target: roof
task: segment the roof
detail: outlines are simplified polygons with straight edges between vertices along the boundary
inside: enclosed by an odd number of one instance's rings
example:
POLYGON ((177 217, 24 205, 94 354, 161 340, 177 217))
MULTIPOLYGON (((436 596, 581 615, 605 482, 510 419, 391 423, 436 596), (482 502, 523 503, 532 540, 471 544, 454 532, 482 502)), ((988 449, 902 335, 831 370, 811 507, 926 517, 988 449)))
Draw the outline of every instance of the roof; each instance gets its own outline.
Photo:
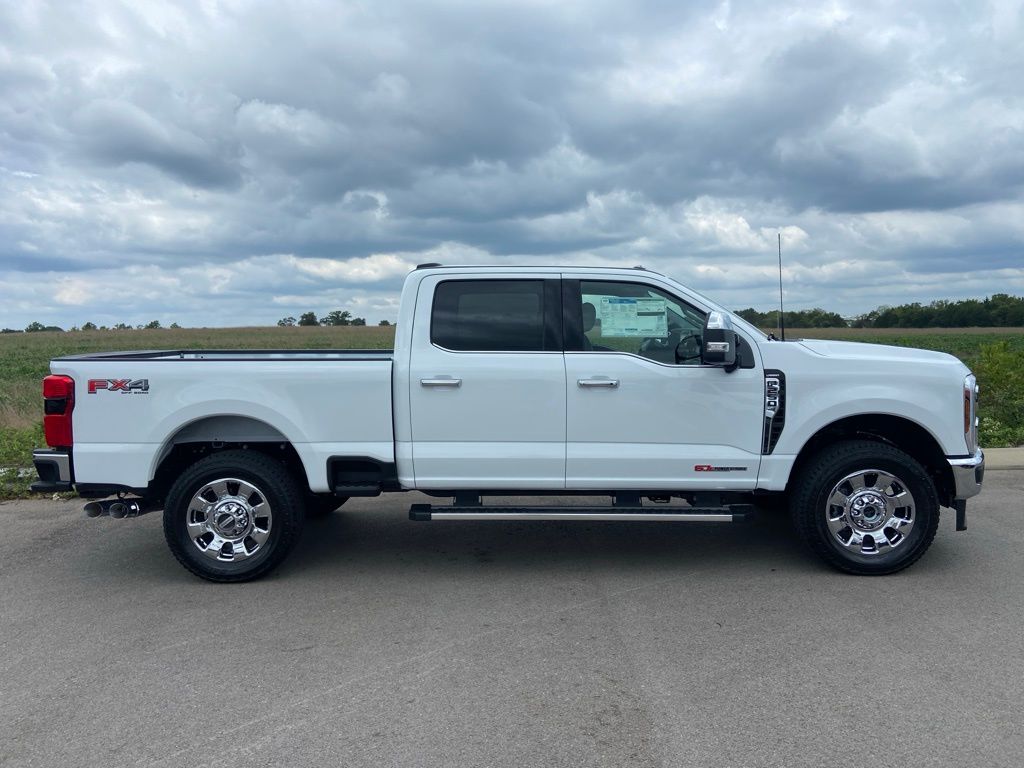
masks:
POLYGON ((440 269, 468 269, 486 271, 498 271, 523 270, 559 272, 564 271, 618 271, 629 272, 640 271, 657 275, 663 275, 640 265, 631 267, 566 265, 495 265, 454 264, 448 265, 432 262, 417 265, 415 270, 440 269))

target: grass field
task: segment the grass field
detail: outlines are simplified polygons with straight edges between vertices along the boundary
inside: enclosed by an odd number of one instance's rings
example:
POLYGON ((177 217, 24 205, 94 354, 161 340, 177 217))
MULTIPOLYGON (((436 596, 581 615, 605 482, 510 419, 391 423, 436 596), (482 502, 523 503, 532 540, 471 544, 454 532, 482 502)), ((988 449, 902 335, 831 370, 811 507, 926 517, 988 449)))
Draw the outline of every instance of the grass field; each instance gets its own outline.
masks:
POLYGON ((895 329, 818 328, 814 329, 787 329, 787 338, 815 338, 877 343, 921 348, 945 352, 955 355, 969 365, 978 358, 983 347, 996 343, 1005 342, 1012 351, 1024 352, 1024 328, 895 329))
MULTIPOLYGON (((42 407, 40 381, 48 372, 48 363, 51 357, 88 352, 136 349, 375 348, 390 348, 393 343, 393 327, 279 328, 264 328, 145 330, 17 334, 0 334, 0 499, 24 494, 32 477, 22 476, 31 466, 31 448, 43 445, 41 422, 42 407)), ((1024 444, 1024 328, 972 328, 960 329, 788 329, 787 338, 826 338, 917 347, 952 353, 969 365, 977 374, 982 387, 982 444, 987 447, 1024 444)))

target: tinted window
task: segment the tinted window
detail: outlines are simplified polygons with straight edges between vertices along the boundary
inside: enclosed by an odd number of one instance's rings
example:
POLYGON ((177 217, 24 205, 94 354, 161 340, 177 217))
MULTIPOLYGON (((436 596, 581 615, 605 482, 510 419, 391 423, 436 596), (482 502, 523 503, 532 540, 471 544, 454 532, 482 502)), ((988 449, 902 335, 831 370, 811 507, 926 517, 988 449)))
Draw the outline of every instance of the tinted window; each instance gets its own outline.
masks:
POLYGON ((433 343, 448 349, 460 351, 541 351, 545 350, 544 283, 540 280, 454 280, 440 283, 435 290, 431 326, 431 339, 433 343))

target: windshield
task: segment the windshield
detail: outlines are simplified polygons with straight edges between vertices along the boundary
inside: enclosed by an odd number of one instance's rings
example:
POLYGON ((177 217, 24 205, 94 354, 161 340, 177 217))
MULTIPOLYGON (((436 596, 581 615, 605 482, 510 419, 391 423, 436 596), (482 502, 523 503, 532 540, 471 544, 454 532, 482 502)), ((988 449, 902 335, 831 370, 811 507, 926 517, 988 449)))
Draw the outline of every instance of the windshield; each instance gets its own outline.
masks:
POLYGON ((745 331, 765 340, 769 338, 765 332, 740 317, 737 313, 726 308, 716 301, 701 293, 687 286, 684 286, 672 277, 667 278, 678 286, 684 287, 686 291, 698 298, 713 308, 726 313, 730 316, 734 325, 743 328, 745 331))

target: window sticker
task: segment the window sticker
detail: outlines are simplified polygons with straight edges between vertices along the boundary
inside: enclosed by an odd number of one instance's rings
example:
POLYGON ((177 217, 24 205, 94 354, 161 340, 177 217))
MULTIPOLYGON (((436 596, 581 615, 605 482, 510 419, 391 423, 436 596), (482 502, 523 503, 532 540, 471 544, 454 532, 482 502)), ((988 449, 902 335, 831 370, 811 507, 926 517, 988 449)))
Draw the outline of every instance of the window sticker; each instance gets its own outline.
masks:
POLYGON ((667 318, 667 303, 665 299, 657 298, 635 298, 601 297, 599 315, 601 323, 601 337, 631 337, 664 338, 668 337, 667 318))

